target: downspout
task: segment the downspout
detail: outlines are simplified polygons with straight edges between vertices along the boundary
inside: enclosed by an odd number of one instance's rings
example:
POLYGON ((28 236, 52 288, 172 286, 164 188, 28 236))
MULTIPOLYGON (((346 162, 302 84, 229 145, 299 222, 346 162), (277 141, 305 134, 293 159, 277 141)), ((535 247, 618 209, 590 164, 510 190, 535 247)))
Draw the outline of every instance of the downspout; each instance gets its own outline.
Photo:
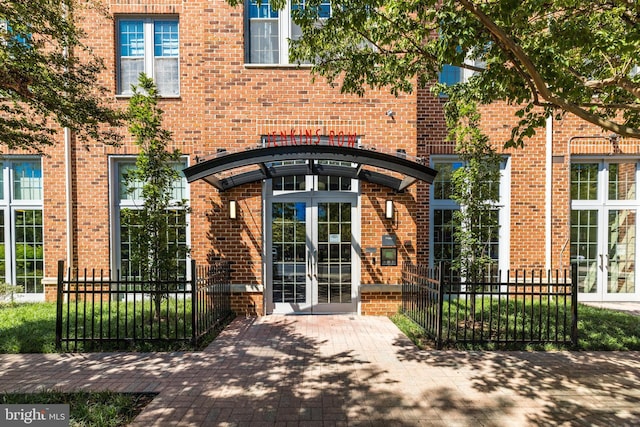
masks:
POLYGON ((552 231, 553 199, 553 115, 548 115, 546 122, 546 169, 545 184, 546 188, 545 195, 545 268, 548 272, 552 267, 552 231))
MULTIPOLYGON (((74 239, 73 220, 72 171, 72 162, 71 131, 68 127, 64 127, 64 134, 65 160, 65 187, 66 209, 66 264, 69 269, 73 267, 73 243, 74 239)), ((65 1, 62 4, 64 18, 68 20, 69 14, 69 10, 65 1)), ((65 60, 69 57, 69 50, 68 45, 65 45, 63 52, 65 60)))
POLYGON ((72 157, 71 153, 72 149, 71 144, 71 132, 69 128, 64 128, 65 165, 65 185, 66 207, 66 262, 67 268, 72 268, 74 255, 73 250, 74 235, 73 220, 73 200, 72 191, 73 187, 72 182, 72 157))

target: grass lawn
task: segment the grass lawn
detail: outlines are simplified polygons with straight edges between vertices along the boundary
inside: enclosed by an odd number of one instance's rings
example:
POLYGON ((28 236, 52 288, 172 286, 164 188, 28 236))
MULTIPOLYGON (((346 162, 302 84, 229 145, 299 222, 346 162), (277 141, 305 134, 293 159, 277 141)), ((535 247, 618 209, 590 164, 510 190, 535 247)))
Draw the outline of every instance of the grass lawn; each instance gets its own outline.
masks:
MULTIPOLYGON (((13 305, 5 304, 0 304, 0 353, 56 353, 55 343, 56 303, 22 303, 13 305)), ((151 317, 147 311, 143 321, 139 320, 142 307, 138 302, 136 308, 138 323, 133 322, 130 315, 125 324, 125 304, 120 304, 119 309, 121 314, 117 318, 114 312, 115 308, 111 310, 112 318, 111 328, 113 337, 115 328, 119 328, 121 336, 131 336, 131 330, 135 325, 138 332, 137 336, 150 336, 149 329, 158 338, 158 331, 162 332, 162 337, 169 336, 190 337, 190 325, 185 326, 182 318, 175 319, 174 309, 168 321, 163 320, 159 329, 160 323, 148 321, 151 317)), ((228 320, 199 342, 198 348, 193 348, 187 341, 174 343, 168 342, 146 342, 138 344, 134 347, 129 346, 124 350, 141 351, 185 351, 203 349, 231 319, 228 320)), ((92 331, 99 331, 97 310, 96 308, 95 322, 92 326, 91 316, 87 316, 87 336, 91 337, 92 331)), ((108 343, 102 348, 94 348, 95 352, 101 350, 107 351, 121 349, 115 343, 110 347, 108 343)), ((76 347, 69 347, 70 351, 87 351, 92 349, 82 347, 82 342, 76 347)), ((190 308, 185 316, 190 320, 190 308)), ((108 326, 104 326, 103 336, 106 332, 108 326)), ((63 332, 67 324, 63 323, 63 332)), ((81 323, 79 330, 83 331, 81 323)), ((107 318, 103 311, 104 319, 107 318)))
MULTIPOLYGON (((640 350, 640 316, 635 316, 621 312, 578 304, 578 346, 572 350, 597 351, 613 351, 640 350)), ((420 348, 433 348, 433 342, 424 332, 421 327, 402 314, 397 314, 391 318, 397 326, 420 348)), ((561 350, 566 348, 548 344, 542 345, 509 346, 510 350, 514 348, 525 350, 561 350)), ((493 349, 492 343, 478 345, 474 345, 473 349, 493 349)), ((469 348, 469 346, 464 347, 461 345, 455 348, 469 348)))
POLYGON ((153 398, 154 394, 146 393, 118 393, 106 391, 102 392, 87 392, 65 393, 54 391, 43 391, 35 394, 6 394, 0 395, 0 404, 69 404, 70 412, 70 419, 69 426, 74 427, 86 426, 97 427, 107 427, 124 426, 131 422, 153 398))
POLYGON ((56 351, 55 344, 56 303, 25 303, 13 305, 0 305, 0 353, 52 353, 56 351))

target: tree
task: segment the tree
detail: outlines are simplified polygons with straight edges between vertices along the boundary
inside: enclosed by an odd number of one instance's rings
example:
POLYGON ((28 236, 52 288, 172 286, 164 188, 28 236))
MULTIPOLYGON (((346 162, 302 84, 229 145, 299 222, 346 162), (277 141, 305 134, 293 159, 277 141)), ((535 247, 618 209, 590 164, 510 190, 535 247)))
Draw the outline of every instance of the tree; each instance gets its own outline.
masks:
POLYGON ((162 128, 162 111, 158 106, 158 92, 153 80, 144 74, 140 74, 138 87, 133 86, 133 95, 129 103, 128 112, 129 130, 140 150, 135 167, 124 176, 128 192, 139 192, 145 204, 139 209, 127 209, 123 211, 122 224, 129 234, 131 245, 129 256, 132 264, 138 271, 126 273, 136 276, 144 282, 149 283, 148 288, 152 293, 156 318, 160 317, 162 301, 175 284, 180 269, 178 260, 186 258, 186 249, 175 244, 175 228, 171 225, 176 223, 176 216, 186 215, 185 201, 172 203, 174 183, 181 177, 175 166, 179 163, 181 154, 179 150, 168 151, 168 146, 172 139, 171 132, 162 128))
POLYGON ((465 103, 448 104, 447 119, 451 130, 449 137, 456 142, 456 152, 464 165, 455 170, 452 177, 452 198, 460 205, 460 209, 453 214, 454 238, 460 251, 453 261, 453 266, 463 280, 473 284, 487 280, 490 266, 495 262, 491 253, 491 242, 496 240, 496 235, 499 226, 496 205, 499 200, 499 186, 501 157, 490 143, 489 139, 479 128, 480 115, 474 102, 470 101, 465 103))
POLYGON ((121 115, 103 103, 102 95, 106 94, 106 89, 96 84, 98 75, 104 68, 103 63, 82 40, 84 33, 79 25, 76 12, 82 8, 98 6, 76 0, 3 0, 0 4, 0 142, 10 148, 20 148, 42 151, 43 147, 55 143, 56 126, 68 128, 83 140, 91 139, 106 143, 118 143, 119 137, 113 127, 120 124, 121 115))
MULTIPOLYGON (((427 86, 438 80, 438 74, 444 64, 458 66, 476 73, 463 85, 483 105, 499 100, 520 106, 517 115, 519 119, 506 146, 519 146, 541 126, 549 115, 573 114, 604 129, 626 137, 640 138, 640 75, 636 72, 640 45, 640 2, 625 0, 495 0, 331 0, 332 17, 318 20, 318 6, 323 0, 291 0, 305 5, 294 9, 294 20, 301 26, 302 38, 291 42, 291 56, 294 61, 314 63, 313 71, 334 83, 340 82, 342 91, 361 94, 368 87, 389 87, 393 93, 414 91, 414 85, 427 86)), ((285 0, 271 0, 272 7, 280 8, 285 0)), ((240 0, 228 0, 233 5, 240 0)))

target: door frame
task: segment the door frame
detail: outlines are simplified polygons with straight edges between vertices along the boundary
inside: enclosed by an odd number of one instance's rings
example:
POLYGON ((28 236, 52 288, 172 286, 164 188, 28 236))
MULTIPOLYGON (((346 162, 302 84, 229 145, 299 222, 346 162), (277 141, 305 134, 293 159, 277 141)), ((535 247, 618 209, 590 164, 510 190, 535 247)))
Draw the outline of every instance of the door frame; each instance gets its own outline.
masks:
POLYGON ((361 202, 359 192, 337 191, 300 191, 284 192, 274 195, 270 185, 263 185, 263 249, 264 310, 264 314, 349 314, 360 313, 361 249, 360 245, 361 229, 361 202), (317 307, 317 282, 307 276, 307 285, 310 296, 309 307, 300 307, 296 310, 296 303, 291 303, 291 310, 275 310, 275 304, 272 298, 273 261, 272 246, 272 202, 306 202, 306 209, 316 213, 307 217, 307 247, 305 264, 308 265, 310 252, 317 244, 317 204, 323 202, 348 202, 352 204, 351 213, 351 238, 352 274, 351 279, 352 287, 351 291, 352 299, 350 310, 321 310, 327 307, 317 307), (312 236, 308 236, 311 228, 314 230, 312 236))
MULTIPOLYGON (((638 196, 638 184, 640 184, 640 160, 636 158, 619 157, 604 158, 600 157, 572 157, 571 164, 598 164, 597 199, 587 200, 570 200, 570 211, 596 211, 597 223, 597 243, 596 276, 595 280, 596 292, 578 294, 580 301, 595 302, 640 301, 640 285, 639 280, 640 276, 636 269, 634 279, 635 293, 609 293, 608 288, 608 269, 610 265, 608 258, 608 253, 610 245, 611 233, 609 229, 609 213, 613 211, 630 210, 635 212, 637 222, 640 211, 640 200, 638 196), (634 162, 636 166, 635 171, 636 198, 632 200, 609 200, 608 193, 609 164, 621 163, 622 162, 634 162)), ((635 227, 635 260, 637 260, 640 253, 640 243, 637 238, 640 228, 636 222, 635 227)))

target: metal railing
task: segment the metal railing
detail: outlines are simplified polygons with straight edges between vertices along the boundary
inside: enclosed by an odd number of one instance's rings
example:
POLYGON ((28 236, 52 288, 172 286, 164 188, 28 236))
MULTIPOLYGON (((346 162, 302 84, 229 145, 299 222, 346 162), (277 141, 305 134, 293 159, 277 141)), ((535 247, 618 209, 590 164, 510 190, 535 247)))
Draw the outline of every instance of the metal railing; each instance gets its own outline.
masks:
POLYGON ((577 272, 574 268, 570 273, 566 271, 516 271, 498 272, 497 276, 504 279, 479 283, 444 281, 441 277, 452 277, 441 266, 433 268, 405 263, 403 267, 403 313, 423 328, 433 339, 437 348, 450 344, 474 344, 493 343, 500 347, 510 344, 536 344, 551 343, 563 345, 577 345, 577 272))
POLYGON ((231 270, 229 262, 219 262, 213 265, 197 266, 193 260, 191 266, 192 278, 181 280, 168 278, 154 282, 121 278, 119 271, 114 275, 119 279, 112 279, 111 270, 64 269, 64 261, 58 263, 56 325, 56 346, 59 350, 72 351, 85 351, 125 349, 151 343, 163 345, 197 345, 202 338, 232 314, 230 298, 230 278, 231 270))

